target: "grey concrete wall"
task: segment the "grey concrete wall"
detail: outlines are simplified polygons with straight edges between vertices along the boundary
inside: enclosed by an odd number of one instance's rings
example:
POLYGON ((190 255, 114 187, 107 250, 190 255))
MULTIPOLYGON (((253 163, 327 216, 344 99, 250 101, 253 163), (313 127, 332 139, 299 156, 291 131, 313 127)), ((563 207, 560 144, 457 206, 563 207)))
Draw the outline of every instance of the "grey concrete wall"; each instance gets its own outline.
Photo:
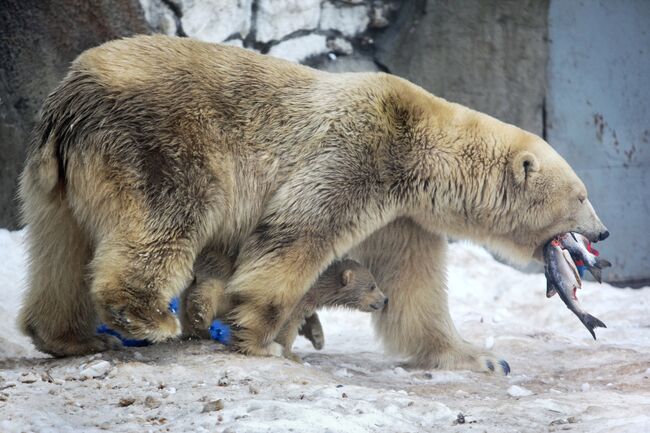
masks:
POLYGON ((547 45, 546 40, 548 0, 410 0, 403 2, 397 21, 377 38, 377 60, 390 72, 415 82, 434 94, 486 113, 540 135, 543 131, 543 105, 546 88, 547 45))
POLYGON ((613 263, 613 267, 603 274, 607 280, 617 282, 630 282, 650 279, 650 0, 600 1, 596 0, 570 1, 555 0, 550 3, 549 18, 549 89, 547 97, 547 139, 569 162, 587 185, 592 203, 612 234, 600 248, 613 263))

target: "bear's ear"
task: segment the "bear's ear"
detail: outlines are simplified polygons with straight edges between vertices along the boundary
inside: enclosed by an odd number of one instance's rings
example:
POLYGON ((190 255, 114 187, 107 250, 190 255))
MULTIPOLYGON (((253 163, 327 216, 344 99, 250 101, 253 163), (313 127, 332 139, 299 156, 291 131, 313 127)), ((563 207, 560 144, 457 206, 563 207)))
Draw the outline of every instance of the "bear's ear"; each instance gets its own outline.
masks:
POLYGON ((532 153, 528 151, 522 151, 516 154, 511 162, 511 166, 513 171, 514 177, 517 183, 524 183, 531 175, 539 170, 539 162, 536 156, 532 153))
POLYGON ((353 272, 352 270, 347 269, 342 273, 341 280, 343 286, 347 286, 350 282, 352 278, 353 272))

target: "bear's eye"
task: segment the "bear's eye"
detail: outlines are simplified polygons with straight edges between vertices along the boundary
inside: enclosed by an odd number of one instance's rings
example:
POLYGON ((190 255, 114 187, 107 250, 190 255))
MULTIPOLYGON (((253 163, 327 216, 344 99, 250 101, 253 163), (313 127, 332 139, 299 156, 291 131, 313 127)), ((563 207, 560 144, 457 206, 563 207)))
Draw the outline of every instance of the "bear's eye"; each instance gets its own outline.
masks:
POLYGON ((376 286, 376 284, 375 286, 374 284, 370 286, 369 290, 371 291, 375 290, 376 286))

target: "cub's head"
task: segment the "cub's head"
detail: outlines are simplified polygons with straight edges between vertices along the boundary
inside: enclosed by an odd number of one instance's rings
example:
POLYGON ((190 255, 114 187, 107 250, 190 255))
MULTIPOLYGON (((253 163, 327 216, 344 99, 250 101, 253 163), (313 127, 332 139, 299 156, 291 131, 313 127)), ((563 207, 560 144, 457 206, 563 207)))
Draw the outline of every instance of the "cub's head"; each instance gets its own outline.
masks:
POLYGON ((346 259, 339 262, 337 266, 338 283, 332 295, 334 296, 336 305, 357 309, 361 311, 368 312, 379 311, 388 303, 388 299, 378 287, 373 276, 368 269, 357 262, 353 260, 346 259))

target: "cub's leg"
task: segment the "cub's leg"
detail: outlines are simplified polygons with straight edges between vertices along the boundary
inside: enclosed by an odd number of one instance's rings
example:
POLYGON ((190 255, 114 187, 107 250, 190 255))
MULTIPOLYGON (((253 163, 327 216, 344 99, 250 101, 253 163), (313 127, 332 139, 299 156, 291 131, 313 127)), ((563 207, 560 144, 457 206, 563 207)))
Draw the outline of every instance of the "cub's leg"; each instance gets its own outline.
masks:
POLYGON ((181 316, 183 324, 183 333, 188 336, 192 335, 207 338, 209 326, 215 317, 225 317, 232 307, 229 297, 225 292, 226 283, 233 271, 234 260, 226 254, 220 252, 219 248, 211 245, 203 249, 196 260, 194 266, 194 280, 184 292, 182 301, 181 316))
POLYGON ((308 339, 312 344, 315 349, 320 350, 324 347, 324 334, 320 320, 318 314, 315 312, 305 318, 305 321, 300 328, 298 333, 308 339))
POLYGON ((299 356, 292 352, 292 346, 298 334, 298 330, 303 320, 303 314, 293 314, 289 320, 285 323, 275 341, 282 346, 282 355, 286 358, 301 363, 302 361, 299 356))
POLYGON ((93 278, 91 290, 101 320, 109 326, 117 331, 138 339, 146 339, 152 342, 164 341, 180 334, 180 324, 178 318, 168 310, 168 304, 190 281, 192 274, 192 267, 196 253, 194 246, 187 238, 174 238, 169 234, 173 232, 162 229, 155 234, 125 231, 115 233, 99 243, 91 264, 93 278))
POLYGON ((228 298, 225 294, 225 290, 226 284, 225 280, 218 278, 210 278, 200 282, 194 281, 185 291, 182 302, 181 315, 182 320, 183 334, 187 336, 192 336, 207 337, 210 324, 215 317, 226 314, 229 309, 230 303, 228 298))
POLYGON ((442 237, 428 232, 408 219, 399 219, 376 232, 352 251, 350 256, 368 267, 391 302, 381 311, 373 315, 376 329, 389 351, 409 357, 412 366, 424 368, 463 369, 508 374, 510 369, 506 361, 465 341, 459 336, 449 314, 446 285, 446 259, 447 241, 442 237))

